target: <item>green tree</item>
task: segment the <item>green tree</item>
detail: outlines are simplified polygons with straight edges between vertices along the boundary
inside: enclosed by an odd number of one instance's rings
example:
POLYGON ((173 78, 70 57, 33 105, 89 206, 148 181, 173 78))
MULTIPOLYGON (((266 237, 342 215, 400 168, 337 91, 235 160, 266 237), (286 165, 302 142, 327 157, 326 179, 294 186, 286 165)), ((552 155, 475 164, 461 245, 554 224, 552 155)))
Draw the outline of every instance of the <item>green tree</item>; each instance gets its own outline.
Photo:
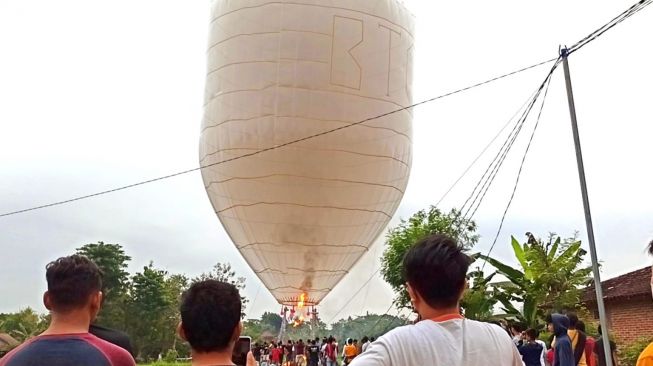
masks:
POLYGON ((125 325, 125 316, 124 311, 127 298, 127 291, 129 287, 129 273, 127 272, 128 262, 132 259, 125 252, 120 244, 108 244, 101 242, 88 244, 76 249, 76 253, 87 257, 96 263, 103 273, 103 309, 100 313, 97 320, 98 323, 106 326, 124 329, 125 325))
POLYGON ((403 259, 407 251, 420 240, 430 235, 438 233, 447 235, 456 238, 465 249, 469 249, 475 245, 479 238, 476 233, 476 223, 462 219, 460 212, 454 209, 448 213, 444 213, 432 205, 429 210, 420 210, 407 220, 402 219, 399 225, 391 229, 387 235, 384 252, 381 260, 382 264, 381 272, 386 282, 390 284, 395 293, 394 304, 401 308, 410 308, 410 302, 402 273, 403 259))
POLYGON ((4 314, 0 314, 0 331, 9 334, 17 340, 23 342, 41 333, 46 330, 49 324, 49 315, 43 315, 38 313, 31 308, 28 307, 16 313, 4 314))
POLYGON ((249 301, 243 294, 243 292, 246 286, 245 281, 245 277, 237 277, 230 263, 217 263, 212 269, 211 271, 203 273, 199 276, 193 279, 193 282, 201 281, 210 279, 233 284, 238 289, 241 294, 242 310, 242 317, 244 320, 246 306, 249 301))
POLYGON ((176 328, 180 321, 179 309, 183 292, 187 290, 189 286, 189 279, 185 275, 179 274, 174 274, 167 277, 164 284, 168 305, 165 315, 164 322, 170 331, 162 334, 162 342, 170 347, 167 354, 175 354, 179 356, 187 357, 190 353, 189 345, 177 335, 176 328))
POLYGON ((335 336, 339 340, 343 341, 349 338, 361 340, 364 336, 372 337, 377 337, 399 326, 403 326, 407 323, 406 319, 386 314, 381 315, 375 314, 368 314, 354 318, 350 317, 346 319, 342 319, 332 325, 331 331, 328 333, 335 336))
POLYGON ((172 301, 170 295, 170 290, 166 283, 167 272, 154 267, 152 261, 148 266, 144 267, 142 272, 136 273, 132 278, 131 296, 129 302, 129 331, 133 338, 134 350, 138 358, 145 359, 152 359, 157 357, 159 353, 170 348, 169 337, 174 331, 169 318, 172 301))
POLYGON ((481 321, 486 321, 493 318, 493 311, 494 307, 498 301, 493 295, 494 290, 491 287, 490 282, 496 274, 496 271, 486 277, 479 267, 467 275, 469 285, 464 294, 461 304, 465 317, 469 319, 481 321))
POLYGON ((583 263, 586 252, 581 246, 581 242, 574 237, 564 240, 552 233, 547 242, 537 239, 532 234, 527 233, 528 239, 526 243, 520 244, 516 238, 512 237, 511 244, 520 268, 516 269, 494 258, 478 255, 496 268, 499 273, 507 278, 509 282, 498 284, 495 296, 501 303, 506 314, 514 316, 529 327, 538 327, 542 322, 546 313, 553 311, 558 311, 575 308, 579 302, 582 288, 588 284, 590 278, 591 266, 587 266, 583 263), (514 306, 516 302, 521 304, 521 310, 514 306))
POLYGON ((267 331, 275 333, 279 333, 282 323, 282 318, 279 314, 270 312, 264 312, 261 317, 260 321, 263 331, 267 331))

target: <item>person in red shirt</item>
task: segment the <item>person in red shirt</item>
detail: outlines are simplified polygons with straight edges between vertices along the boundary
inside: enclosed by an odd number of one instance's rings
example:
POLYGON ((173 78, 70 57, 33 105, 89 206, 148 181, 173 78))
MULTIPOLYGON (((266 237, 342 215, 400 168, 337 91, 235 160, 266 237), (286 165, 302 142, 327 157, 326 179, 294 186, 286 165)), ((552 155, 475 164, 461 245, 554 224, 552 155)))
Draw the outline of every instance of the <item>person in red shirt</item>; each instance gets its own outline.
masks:
MULTIPOLYGON (((586 361, 587 366, 596 366, 596 360, 594 355, 595 345, 596 343, 594 338, 586 334, 585 351, 585 355, 586 361)), ((584 333, 586 333, 586 330, 584 322, 579 320, 577 323, 576 328, 584 333)))
POLYGON ((131 355, 124 349, 90 334, 89 329, 92 320, 96 318, 102 304, 102 276, 98 266, 85 256, 74 255, 60 258, 46 265, 47 290, 43 296, 44 305, 50 311, 51 321, 47 330, 40 335, 29 340, 0 359, 0 366, 26 366, 30 365, 73 366, 79 365, 134 366, 135 362, 131 355))
POLYGON ((273 347, 270 351, 270 360, 271 364, 277 366, 281 364, 281 359, 283 352, 283 347, 280 343, 278 347, 273 343, 273 347))

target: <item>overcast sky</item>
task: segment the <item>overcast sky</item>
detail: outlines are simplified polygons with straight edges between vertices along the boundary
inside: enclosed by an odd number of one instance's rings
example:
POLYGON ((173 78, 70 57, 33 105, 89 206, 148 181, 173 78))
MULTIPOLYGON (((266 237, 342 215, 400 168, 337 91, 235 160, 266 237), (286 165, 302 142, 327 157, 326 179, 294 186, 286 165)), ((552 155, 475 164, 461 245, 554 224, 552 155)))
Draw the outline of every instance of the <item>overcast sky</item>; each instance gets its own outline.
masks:
MULTIPOLYGON (((0 0, 0 212, 6 212, 124 185, 197 166, 199 131, 202 113, 209 7, 208 1, 130 0, 100 1, 0 0)), ((218 262, 231 262, 239 274, 247 277, 248 317, 280 309, 232 245, 211 207, 198 172, 113 194, 0 219, 0 313, 31 306, 43 312, 44 264, 88 242, 120 243, 133 258, 129 270, 135 272, 151 261, 173 273, 199 274, 218 262)), ((650 102, 653 89, 653 8, 647 8, 570 57, 570 61, 598 249, 604 279, 648 265, 644 247, 653 237, 652 155, 653 113, 650 102)), ((406 4, 416 16, 415 102, 557 56, 559 44, 572 44, 631 5, 633 1, 447 1, 406 0, 406 4)), ((545 66, 414 109, 414 160, 408 190, 391 224, 439 200, 443 194, 542 81, 549 68, 545 66)), ((530 231, 544 238, 550 230, 566 236, 578 230, 586 248, 584 219, 561 67, 555 74, 540 125, 523 172, 520 185, 493 255, 514 265, 508 237, 530 231)), ((341 313, 335 314, 378 266, 383 242, 379 240, 320 306, 324 320, 387 310, 393 294, 380 277, 373 279, 341 313)), ((526 133, 518 141, 476 217, 482 238, 475 250, 487 252, 508 199, 526 141, 526 133)), ((499 146, 495 145, 441 203, 444 210, 461 205, 499 146)))

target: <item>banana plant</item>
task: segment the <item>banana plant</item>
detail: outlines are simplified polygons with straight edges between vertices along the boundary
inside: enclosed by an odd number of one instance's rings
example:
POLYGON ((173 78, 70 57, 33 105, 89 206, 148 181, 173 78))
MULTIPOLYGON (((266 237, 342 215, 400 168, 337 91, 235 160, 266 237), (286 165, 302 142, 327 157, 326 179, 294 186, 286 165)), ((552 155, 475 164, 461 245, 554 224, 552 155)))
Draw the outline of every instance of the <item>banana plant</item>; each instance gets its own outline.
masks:
POLYGON ((519 268, 514 268, 495 258, 479 254, 478 257, 486 261, 508 280, 504 283, 496 284, 495 298, 500 302, 505 313, 518 319, 529 327, 538 327, 548 311, 574 308, 579 302, 582 288, 588 284, 591 267, 584 264, 584 257, 587 252, 581 248, 581 242, 575 239, 564 240, 552 233, 547 243, 535 238, 532 234, 527 233, 528 239, 526 243, 521 244, 515 237, 511 237, 511 244, 515 258, 519 264, 519 268))

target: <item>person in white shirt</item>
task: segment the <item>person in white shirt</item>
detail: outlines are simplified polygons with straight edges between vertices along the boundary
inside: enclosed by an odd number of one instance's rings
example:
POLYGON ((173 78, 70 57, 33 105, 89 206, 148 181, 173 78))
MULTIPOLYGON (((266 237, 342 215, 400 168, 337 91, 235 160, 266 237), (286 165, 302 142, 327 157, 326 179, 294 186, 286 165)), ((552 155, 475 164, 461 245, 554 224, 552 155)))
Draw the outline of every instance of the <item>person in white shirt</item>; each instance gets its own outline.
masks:
POLYGON ((468 268, 472 261, 462 250, 455 240, 447 236, 438 234, 427 237, 413 246, 404 257, 403 270, 412 304, 419 316, 422 320, 413 325, 409 325, 397 328, 385 334, 367 347, 366 352, 354 359, 349 366, 523 366, 521 356, 505 331, 496 325, 465 319, 460 315, 459 303, 466 286, 466 276, 468 268))
POLYGON ((366 336, 364 336, 361 341, 362 343, 361 349, 361 353, 365 352, 368 347, 370 343, 369 338, 366 336))

